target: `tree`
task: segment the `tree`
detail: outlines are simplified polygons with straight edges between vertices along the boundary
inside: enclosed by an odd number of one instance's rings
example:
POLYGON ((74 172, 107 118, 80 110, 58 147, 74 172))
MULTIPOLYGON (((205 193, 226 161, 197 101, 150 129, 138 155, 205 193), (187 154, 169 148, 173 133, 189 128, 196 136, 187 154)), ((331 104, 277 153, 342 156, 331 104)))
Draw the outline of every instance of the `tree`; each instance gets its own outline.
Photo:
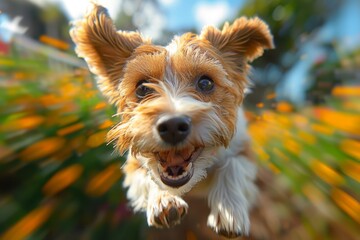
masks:
POLYGON ((306 41, 311 41, 312 37, 329 19, 338 8, 341 2, 338 0, 306 0, 302 1, 292 0, 275 0, 271 1, 263 0, 254 0, 245 2, 244 7, 240 9, 238 16, 247 16, 249 17, 257 15, 269 24, 272 33, 274 37, 275 49, 265 52, 265 54, 255 62, 256 73, 253 78, 257 86, 253 90, 253 94, 249 95, 248 100, 253 103, 262 102, 267 93, 273 92, 277 84, 285 80, 284 76, 301 58, 301 50, 306 41))

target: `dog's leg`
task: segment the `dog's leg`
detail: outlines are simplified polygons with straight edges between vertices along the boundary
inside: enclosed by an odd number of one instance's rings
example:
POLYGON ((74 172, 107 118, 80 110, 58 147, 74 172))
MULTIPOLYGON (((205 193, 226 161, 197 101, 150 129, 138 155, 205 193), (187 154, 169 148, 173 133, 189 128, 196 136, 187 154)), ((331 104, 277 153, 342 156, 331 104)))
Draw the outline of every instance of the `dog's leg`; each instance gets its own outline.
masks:
POLYGON ((254 164, 248 160, 246 155, 241 154, 241 155, 230 157, 222 161, 222 165, 217 169, 216 175, 208 197, 208 200, 211 211, 208 220, 208 225, 218 233, 228 237, 235 237, 248 234, 250 229, 249 212, 252 205, 256 200, 257 188, 254 182, 256 175, 256 168, 254 164))
POLYGON ((149 226, 162 227, 170 227, 180 223, 180 220, 186 215, 188 208, 187 203, 179 197, 171 194, 167 191, 159 189, 158 185, 154 183, 150 176, 147 172, 145 168, 142 168, 138 160, 130 156, 129 157, 124 167, 124 171, 126 175, 124 182, 124 186, 128 188, 127 196, 130 200, 135 211, 146 211, 147 219, 149 226))
POLYGON ((137 159, 130 155, 129 155, 127 160, 123 168, 125 176, 124 183, 124 187, 128 188, 127 193, 127 197, 130 201, 131 206, 134 208, 134 211, 146 211, 148 203, 149 187, 150 189, 149 182, 150 177, 147 174, 146 169, 142 167, 140 163, 137 159))
POLYGON ((152 182, 152 185, 150 190, 147 211, 147 217, 148 225, 162 228, 163 227, 171 227, 175 225, 180 223, 181 219, 185 216, 188 210, 188 206, 186 202, 181 198, 177 196, 173 195, 166 191, 160 190, 156 184, 152 182))

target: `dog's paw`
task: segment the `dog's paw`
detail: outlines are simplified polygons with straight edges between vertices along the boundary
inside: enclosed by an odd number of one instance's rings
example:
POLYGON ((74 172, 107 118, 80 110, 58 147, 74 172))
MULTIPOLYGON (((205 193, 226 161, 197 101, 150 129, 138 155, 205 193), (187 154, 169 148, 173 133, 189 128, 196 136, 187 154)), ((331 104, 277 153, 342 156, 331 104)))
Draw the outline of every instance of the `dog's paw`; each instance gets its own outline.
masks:
POLYGON ((240 209, 225 209, 221 207, 215 211, 211 211, 207 223, 209 227, 213 229, 217 234, 224 236, 228 238, 234 238, 239 237, 244 235, 248 235, 250 227, 250 223, 249 218, 247 211, 243 211, 240 209))
POLYGON ((160 227, 158 228, 166 227, 168 228, 180 223, 181 219, 186 215, 188 210, 188 206, 186 202, 179 197, 170 195, 170 194, 163 193, 158 196, 153 201, 148 203, 147 213, 147 217, 148 225, 151 226, 160 227))

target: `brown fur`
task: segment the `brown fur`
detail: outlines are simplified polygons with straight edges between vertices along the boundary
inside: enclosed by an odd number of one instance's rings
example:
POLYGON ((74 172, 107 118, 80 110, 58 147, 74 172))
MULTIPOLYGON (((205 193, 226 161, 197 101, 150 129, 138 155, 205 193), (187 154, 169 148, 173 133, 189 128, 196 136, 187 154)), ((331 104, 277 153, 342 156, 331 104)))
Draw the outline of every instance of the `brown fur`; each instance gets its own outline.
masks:
MULTIPOLYGON (((184 215, 187 211, 187 204, 172 189, 158 189, 153 184, 160 183, 156 172, 158 161, 165 159, 166 163, 160 163, 166 166, 175 165, 188 165, 186 159, 199 149, 204 149, 207 155, 202 157, 203 161, 214 156, 222 148, 228 148, 232 142, 237 129, 239 109, 244 97, 244 90, 248 84, 249 62, 262 54, 264 49, 273 48, 272 37, 266 24, 257 18, 239 18, 230 26, 227 22, 221 31, 213 27, 206 27, 200 35, 187 33, 177 38, 167 47, 153 45, 149 39, 144 38, 137 32, 117 31, 104 8, 95 4, 83 20, 77 21, 71 31, 71 35, 77 46, 76 50, 79 56, 85 58, 92 72, 97 75, 100 89, 111 103, 115 104, 122 120, 108 133, 108 140, 114 142, 119 152, 123 153, 129 149, 130 154, 124 167, 126 176, 124 184, 131 188, 130 194, 136 208, 147 211, 149 224, 157 226, 170 226, 168 217, 184 215), (184 142, 175 146, 170 146, 161 142, 154 127, 160 116, 169 115, 184 114, 191 119, 192 131, 184 142), (210 92, 203 92, 196 88, 196 83, 202 76, 206 76, 214 82, 215 88, 210 92), (136 89, 139 82, 146 80, 146 86, 152 89, 152 93, 142 99, 136 96, 136 89), (151 180, 143 186, 135 186, 137 180, 144 180, 151 175, 151 180), (140 196, 146 200, 140 203, 137 196, 142 187, 146 188, 146 193, 140 196), (152 208, 151 204, 160 205, 152 208), (163 207, 164 201, 169 205, 163 207), (160 211, 159 215, 153 211, 160 211), (182 105, 175 101, 181 101, 182 105), (208 129, 204 130, 204 124, 208 129)), ((220 169, 209 169, 208 178, 191 191, 190 195, 199 196, 201 192, 209 192, 215 181, 220 181, 214 173, 220 169)), ((244 142, 239 152, 232 148, 237 157, 248 159, 251 154, 249 144, 244 142)), ((220 216, 215 231, 225 230, 229 236, 235 236, 240 233, 221 228, 220 216)), ((201 180, 203 168, 197 174, 198 179, 193 182, 201 180)), ((248 189, 254 189, 253 184, 249 183, 248 189)), ((250 174, 249 181, 253 181, 250 174)), ((215 214, 219 213, 215 208, 215 214)), ((176 218, 173 222, 178 223, 176 218)))

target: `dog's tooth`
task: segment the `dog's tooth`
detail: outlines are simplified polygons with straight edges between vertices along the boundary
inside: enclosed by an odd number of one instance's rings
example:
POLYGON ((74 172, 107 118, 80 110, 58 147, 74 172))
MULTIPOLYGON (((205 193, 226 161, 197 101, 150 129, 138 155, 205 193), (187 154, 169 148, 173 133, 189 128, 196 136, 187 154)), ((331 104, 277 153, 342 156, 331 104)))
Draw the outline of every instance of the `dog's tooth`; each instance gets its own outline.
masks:
POLYGON ((192 163, 191 162, 183 169, 187 172, 192 168, 192 163))

